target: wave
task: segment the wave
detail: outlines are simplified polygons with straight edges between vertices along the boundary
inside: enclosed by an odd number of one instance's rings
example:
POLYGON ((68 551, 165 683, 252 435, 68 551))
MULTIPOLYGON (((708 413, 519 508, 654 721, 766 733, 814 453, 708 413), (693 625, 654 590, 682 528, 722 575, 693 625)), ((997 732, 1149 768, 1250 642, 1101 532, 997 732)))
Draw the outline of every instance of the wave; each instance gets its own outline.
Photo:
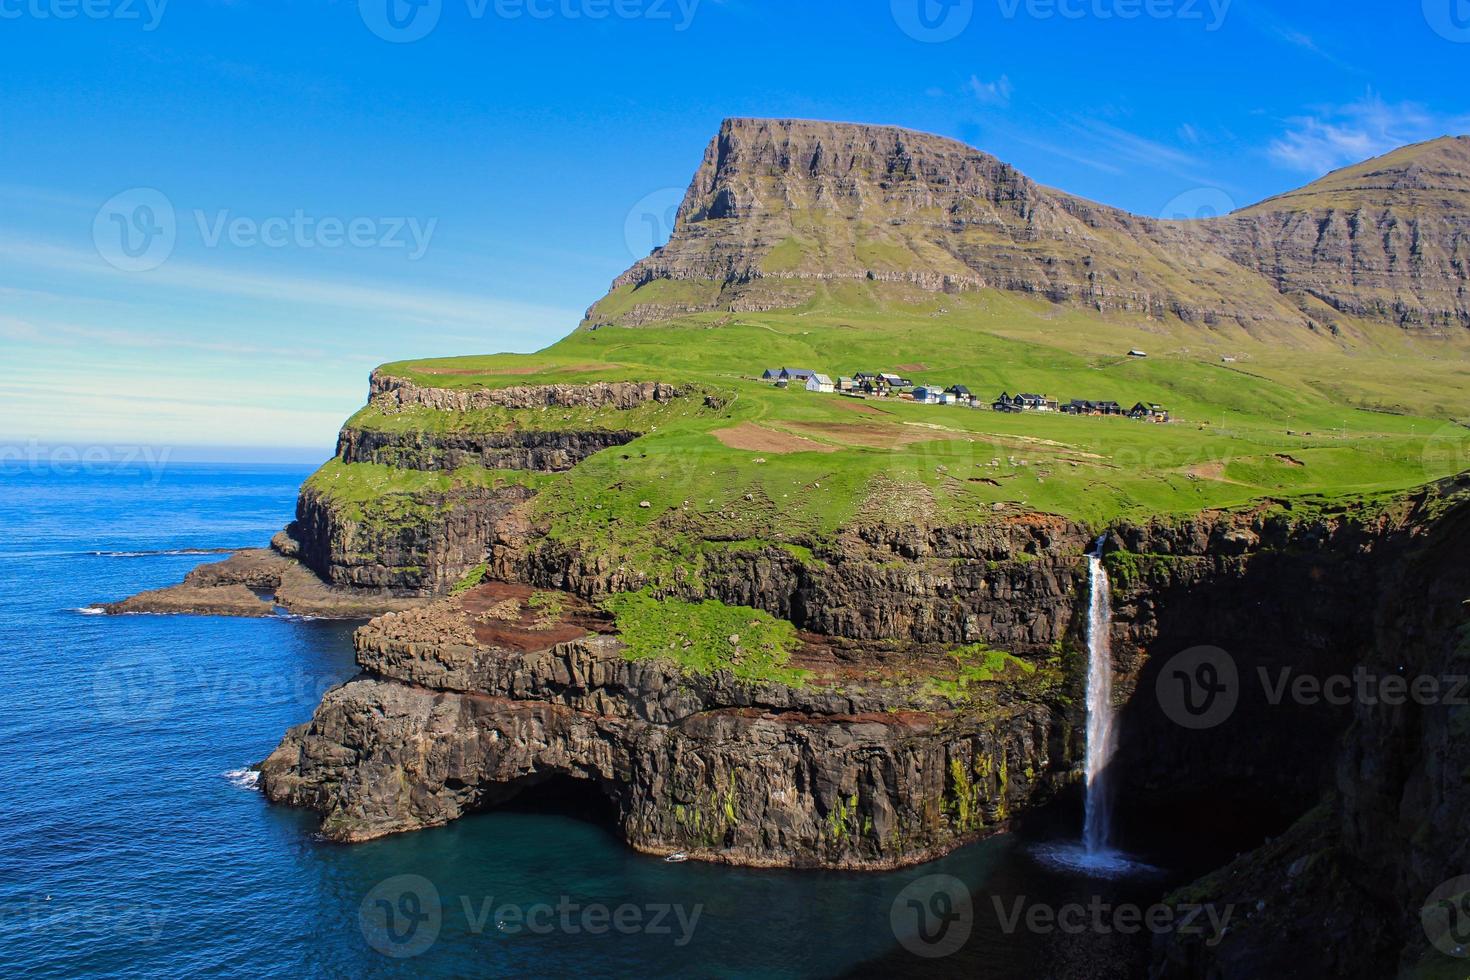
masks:
POLYGON ((226 780, 233 786, 240 789, 257 790, 260 771, 252 769, 243 768, 229 771, 223 774, 226 780))
POLYGON ((71 610, 79 615, 93 616, 106 615, 105 609, 95 606, 82 607, 71 610))

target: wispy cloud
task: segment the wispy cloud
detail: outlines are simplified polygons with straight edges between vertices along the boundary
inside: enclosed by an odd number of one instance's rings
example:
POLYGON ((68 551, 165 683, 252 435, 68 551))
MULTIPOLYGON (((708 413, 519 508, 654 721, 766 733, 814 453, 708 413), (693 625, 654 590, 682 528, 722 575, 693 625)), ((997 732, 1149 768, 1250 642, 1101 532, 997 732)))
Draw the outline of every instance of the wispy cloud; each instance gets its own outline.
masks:
POLYGON ((1111 175, 1120 176, 1125 172, 1121 167, 1096 157, 1018 132, 1009 132, 1008 137, 1016 142, 1055 157, 1073 162, 1111 175))
POLYGON ((1362 99, 1340 106, 1323 107, 1311 114, 1287 119, 1287 131, 1270 143, 1267 153, 1275 163, 1285 168, 1319 176, 1333 170, 1384 154, 1403 145, 1462 131, 1470 126, 1470 117, 1439 115, 1419 104, 1410 102, 1389 104, 1371 90, 1362 99))
POLYGON ((1199 168, 1203 165, 1197 158, 1181 150, 1095 119, 1078 117, 1069 124, 1073 131, 1084 135, 1096 146, 1115 159, 1154 166, 1163 166, 1177 168, 1199 168))
POLYGON ((1339 57, 1323 45, 1316 36, 1302 30, 1286 19, 1263 5, 1253 4, 1240 7, 1244 20, 1266 37, 1283 44, 1311 54, 1345 71, 1362 74, 1361 69, 1339 57))
POLYGON ((1012 84, 1008 76, 1004 74, 994 81, 987 82, 980 79, 978 75, 972 75, 968 83, 969 90, 981 104, 996 107, 1006 107, 1010 105, 1013 89, 1012 84))
POLYGON ((541 327, 557 325, 567 329, 580 319, 580 311, 412 287, 385 288, 338 280, 298 277, 256 271, 230 270, 176 260, 146 274, 126 274, 110 268, 94 253, 68 248, 0 239, 0 257, 15 265, 29 265, 110 280, 115 284, 137 283, 155 289, 161 286, 183 290, 394 315, 419 324, 438 325, 448 322, 469 326, 488 326, 498 322, 541 327))

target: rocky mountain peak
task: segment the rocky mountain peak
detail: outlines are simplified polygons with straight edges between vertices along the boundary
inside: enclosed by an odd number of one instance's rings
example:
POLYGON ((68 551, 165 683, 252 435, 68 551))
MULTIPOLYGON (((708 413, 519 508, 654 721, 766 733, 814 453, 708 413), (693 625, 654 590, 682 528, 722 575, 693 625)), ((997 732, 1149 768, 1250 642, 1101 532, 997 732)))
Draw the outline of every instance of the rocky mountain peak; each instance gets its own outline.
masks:
POLYGON ((1001 289, 1148 321, 1172 318, 1209 327, 1233 324, 1256 336, 1297 343, 1307 336, 1352 335, 1356 321, 1384 321, 1411 330, 1465 338, 1470 314, 1470 139, 1453 137, 1404 148, 1222 219, 1164 223, 1042 187, 1008 164, 955 140, 896 127, 819 121, 734 118, 726 121, 709 145, 685 197, 671 241, 615 280, 611 294, 588 311, 585 327, 635 326, 707 311, 749 312, 807 307, 840 290, 844 303, 913 304, 927 295, 1001 289))

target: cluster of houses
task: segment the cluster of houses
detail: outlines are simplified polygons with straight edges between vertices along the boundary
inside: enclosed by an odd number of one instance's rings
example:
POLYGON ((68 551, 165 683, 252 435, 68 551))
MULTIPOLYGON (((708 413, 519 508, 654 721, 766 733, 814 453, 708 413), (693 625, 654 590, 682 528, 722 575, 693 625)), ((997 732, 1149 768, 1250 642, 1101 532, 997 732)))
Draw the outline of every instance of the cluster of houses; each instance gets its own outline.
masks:
POLYGON ((1171 421, 1170 413, 1160 405, 1141 402, 1126 410, 1119 402, 1074 399, 1064 404, 1044 395, 1029 393, 1012 394, 1004 392, 992 402, 977 396, 965 385, 939 386, 916 386, 912 381, 891 373, 864 373, 834 378, 816 371, 803 369, 773 368, 765 371, 761 379, 783 389, 795 384, 815 393, 839 393, 855 397, 897 398, 923 404, 950 405, 1010 413, 1045 412, 1092 416, 1126 416, 1132 419, 1162 423, 1171 421))

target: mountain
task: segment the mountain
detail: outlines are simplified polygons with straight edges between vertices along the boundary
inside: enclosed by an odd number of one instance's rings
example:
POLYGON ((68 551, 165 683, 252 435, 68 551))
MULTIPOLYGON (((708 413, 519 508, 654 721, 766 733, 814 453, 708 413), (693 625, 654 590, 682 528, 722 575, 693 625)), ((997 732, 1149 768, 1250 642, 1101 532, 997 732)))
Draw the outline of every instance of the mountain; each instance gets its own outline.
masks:
POLYGON ((1470 142, 1461 137, 1407 148, 1225 218, 1183 222, 1146 218, 1044 187, 1004 162, 953 140, 891 127, 791 120, 731 119, 710 144, 685 198, 670 242, 615 280, 610 295, 589 310, 584 326, 641 325, 704 311, 752 312, 805 306, 848 284, 873 283, 883 302, 904 303, 916 294, 1003 290, 1152 321, 1170 318, 1205 326, 1237 324, 1257 337, 1289 339, 1305 331, 1355 335, 1359 318, 1432 334, 1470 327, 1470 142))
POLYGON ((1229 217, 1202 223, 1204 230, 1230 259, 1266 280, 1285 295, 1308 295, 1344 314, 1385 321, 1413 330, 1447 331, 1470 326, 1470 144, 1470 136, 1421 143, 1333 173, 1301 189, 1268 200, 1229 217))

